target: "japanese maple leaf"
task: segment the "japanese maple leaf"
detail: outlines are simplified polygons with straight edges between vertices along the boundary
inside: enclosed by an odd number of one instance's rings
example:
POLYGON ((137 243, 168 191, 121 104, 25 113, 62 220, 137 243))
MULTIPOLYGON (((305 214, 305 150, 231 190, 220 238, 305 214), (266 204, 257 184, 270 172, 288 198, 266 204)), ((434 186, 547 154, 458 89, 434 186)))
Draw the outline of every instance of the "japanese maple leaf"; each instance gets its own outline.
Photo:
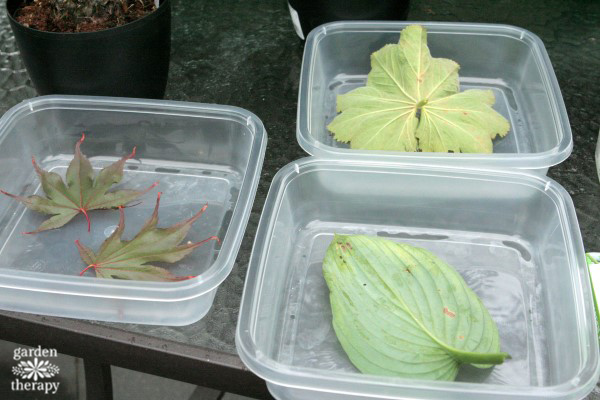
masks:
POLYGON ((111 186, 121 181, 125 162, 135 156, 135 146, 132 153, 103 169, 95 176, 90 161, 82 154, 80 147, 85 139, 84 133, 76 144, 74 157, 68 167, 66 174, 66 184, 57 173, 45 171, 40 168, 32 156, 32 162, 41 182, 46 197, 35 195, 24 197, 14 195, 1 190, 0 192, 21 202, 28 208, 41 213, 54 215, 41 224, 37 230, 28 233, 36 233, 47 230, 58 228, 66 224, 80 212, 84 215, 88 223, 89 232, 91 223, 87 212, 91 210, 116 208, 125 205, 155 187, 157 182, 144 191, 128 190, 121 190, 108 192, 111 186))
POLYGON ((371 55, 371 67, 366 86, 337 97, 337 109, 339 113, 328 127, 338 141, 350 143, 352 149, 407 151, 492 153, 492 139, 497 136, 505 136, 510 128, 509 122, 492 108, 495 101, 494 93, 489 90, 468 90, 459 93, 458 64, 451 60, 431 57, 427 44, 426 30, 422 26, 412 25, 402 31, 399 43, 385 46, 371 55))
POLYGON ((215 236, 196 243, 181 244, 194 222, 201 217, 208 205, 203 206, 200 211, 190 218, 167 228, 157 228, 159 206, 161 193, 158 193, 156 204, 152 215, 135 237, 129 241, 122 241, 121 237, 125 228, 124 221, 124 210, 120 208, 120 219, 117 228, 103 243, 97 253, 77 241, 76 242, 81 258, 87 265, 80 275, 92 268, 95 272, 97 277, 117 279, 155 281, 177 281, 192 278, 194 276, 177 277, 164 268, 146 264, 153 261, 158 262, 175 263, 206 242, 219 239, 215 236))

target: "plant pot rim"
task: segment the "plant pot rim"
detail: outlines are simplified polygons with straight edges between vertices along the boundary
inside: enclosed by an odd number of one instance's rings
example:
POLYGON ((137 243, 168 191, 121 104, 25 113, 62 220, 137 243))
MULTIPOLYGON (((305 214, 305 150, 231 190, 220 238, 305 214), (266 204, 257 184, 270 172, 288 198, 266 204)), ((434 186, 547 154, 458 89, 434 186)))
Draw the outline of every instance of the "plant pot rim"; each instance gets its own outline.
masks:
POLYGON ((54 37, 61 40, 76 39, 74 40, 98 38, 105 36, 110 36, 123 33, 127 31, 133 30, 142 25, 156 18, 167 10, 170 0, 160 0, 159 6, 157 9, 143 17, 120 26, 104 29, 98 31, 84 32, 54 32, 44 31, 28 27, 22 24, 15 19, 8 7, 9 2, 19 0, 5 0, 5 7, 7 15, 10 21, 22 29, 27 30, 30 34, 39 35, 43 35, 49 37, 54 37))

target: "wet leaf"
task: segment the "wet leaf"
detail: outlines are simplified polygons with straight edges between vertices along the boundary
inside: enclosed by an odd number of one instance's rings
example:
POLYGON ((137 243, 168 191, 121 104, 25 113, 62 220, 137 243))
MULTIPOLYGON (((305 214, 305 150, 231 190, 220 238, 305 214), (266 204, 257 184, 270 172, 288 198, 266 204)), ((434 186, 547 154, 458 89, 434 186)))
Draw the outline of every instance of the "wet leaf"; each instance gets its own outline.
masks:
POLYGON ((121 237, 125 228, 124 217, 124 210, 120 208, 120 219, 116 230, 103 243, 97 253, 77 241, 76 242, 81 258, 87 265, 80 275, 93 268, 97 277, 103 278, 154 281, 178 281, 193 278, 193 276, 179 277, 174 275, 166 269, 148 264, 150 262, 160 262, 173 263, 182 259, 196 248, 209 241, 219 239, 213 236, 200 242, 180 245, 195 221, 199 219, 208 206, 203 206, 200 211, 190 218, 167 228, 157 228, 159 206, 161 193, 159 192, 153 214, 133 239, 129 241, 122 241, 121 237))
POLYGON ((125 162, 135 156, 135 147, 131 154, 104 168, 96 176, 88 159, 82 154, 80 147, 86 136, 82 135, 81 139, 76 143, 74 157, 68 167, 66 174, 66 184, 58 173, 42 170, 38 165, 33 157, 32 162, 41 182, 45 197, 34 195, 27 197, 17 196, 0 190, 0 192, 21 202, 29 209, 45 214, 54 215, 39 226, 37 230, 27 233, 36 233, 47 230, 59 228, 67 223, 78 214, 83 213, 88 223, 88 231, 90 231, 90 220, 87 212, 92 210, 116 208, 127 204, 155 187, 157 183, 145 190, 121 190, 108 192, 111 186, 121 181, 125 162))
POLYGON ((323 273, 330 291, 330 299, 333 315, 333 326, 340 343, 354 365, 363 373, 421 379, 454 380, 460 363, 468 363, 483 368, 502 363, 509 355, 500 351, 499 334, 496 326, 485 306, 454 269, 426 250, 377 237, 336 235, 328 249, 323 264, 323 273))
POLYGON ((492 108, 495 98, 492 91, 472 89, 459 93, 459 65, 451 60, 431 57, 427 44, 426 29, 413 24, 402 31, 399 43, 385 46, 371 55, 371 67, 366 86, 337 97, 338 114, 328 127, 338 141, 349 142, 352 149, 406 151, 488 153, 493 152, 492 139, 498 136, 505 136, 510 128, 509 122, 492 108))

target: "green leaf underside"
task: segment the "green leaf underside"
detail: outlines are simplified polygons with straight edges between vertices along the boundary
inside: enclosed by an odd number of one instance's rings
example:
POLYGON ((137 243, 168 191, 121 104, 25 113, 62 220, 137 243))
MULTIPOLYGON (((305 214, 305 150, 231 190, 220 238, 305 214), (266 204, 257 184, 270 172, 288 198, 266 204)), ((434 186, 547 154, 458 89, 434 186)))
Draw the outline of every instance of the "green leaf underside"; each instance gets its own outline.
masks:
POLYGON ((79 213, 84 214, 88 222, 88 232, 90 228, 90 222, 87 212, 91 210, 116 208, 125 205, 151 190, 156 184, 143 191, 131 190, 121 190, 108 192, 111 186, 121 181, 123 176, 123 169, 126 161, 135 155, 135 147, 131 154, 123 157, 119 160, 103 169, 95 176, 91 163, 81 152, 80 147, 86 136, 82 135, 81 139, 76 143, 74 157, 67 168, 66 177, 66 184, 58 173, 42 170, 32 157, 32 163, 39 178, 46 197, 35 195, 26 197, 16 196, 0 190, 0 192, 21 202, 29 209, 52 216, 41 224, 35 231, 27 233, 36 233, 47 230, 59 228, 67 223, 79 213))
POLYGON ((354 149, 405 151, 489 153, 493 151, 492 138, 505 136, 510 128, 509 122, 492 108, 496 98, 491 90, 468 90, 459 93, 458 64, 451 60, 431 57, 427 44, 426 29, 413 24, 402 31, 399 43, 387 45, 371 55, 371 67, 366 86, 337 97, 337 111, 341 113, 327 126, 337 141, 348 143, 354 149))
POLYGON ((359 235, 335 235, 323 261, 323 273, 330 291, 334 331, 352 363, 363 373, 435 380, 454 380, 460 363, 468 363, 481 368, 502 363, 508 354, 500 352, 499 334, 496 326, 484 305, 454 269, 426 250, 381 238, 359 235))
POLYGON ((159 192, 153 214, 131 241, 122 241, 121 237, 125 228, 124 217, 124 210, 120 208, 120 219, 117 228, 103 243, 97 253, 77 241, 76 242, 81 258, 88 266, 81 272, 81 276, 89 269, 94 269, 96 276, 102 278, 153 281, 178 281, 193 278, 193 276, 178 277, 163 268, 147 264, 145 263, 154 262, 176 263, 201 245, 211 240, 219 240, 214 236, 200 242, 179 245, 184 239, 195 221, 199 219, 207 207, 206 205, 197 213, 190 218, 167 228, 157 228, 160 197, 159 192))

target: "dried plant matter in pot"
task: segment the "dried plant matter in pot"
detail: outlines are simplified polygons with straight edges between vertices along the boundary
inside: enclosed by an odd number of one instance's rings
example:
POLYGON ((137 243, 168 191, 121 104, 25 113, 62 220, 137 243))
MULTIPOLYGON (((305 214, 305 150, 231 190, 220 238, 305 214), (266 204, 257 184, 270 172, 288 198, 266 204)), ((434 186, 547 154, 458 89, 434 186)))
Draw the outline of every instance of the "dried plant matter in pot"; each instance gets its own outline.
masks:
POLYGON ((29 0, 25 0, 15 13, 14 17, 20 23, 34 29, 51 32, 91 32, 120 26, 138 19, 156 10, 156 0, 29 0))
POLYGON ((398 44, 389 44, 371 55, 371 68, 366 85, 337 97, 337 111, 341 113, 327 126, 337 141, 349 142, 352 149, 403 151, 489 153, 493 151, 492 138, 505 136, 510 128, 509 122, 492 108, 496 98, 492 91, 473 89, 459 92, 459 65, 452 60, 432 57, 427 46, 427 36, 425 28, 413 24, 403 30, 398 44))
POLYGON ((87 220, 89 232, 91 223, 87 212, 92 210, 118 208, 125 205, 146 193, 157 185, 157 182, 145 190, 140 191, 127 189, 108 192, 111 187, 122 180, 125 162, 135 156, 135 147, 132 153, 104 168, 95 176, 91 163, 79 149, 85 138, 85 134, 76 144, 74 157, 67 168, 65 183, 58 173, 42 170, 32 156, 32 162, 41 182, 45 197, 35 195, 24 197, 14 195, 1 190, 0 192, 21 202, 29 209, 45 214, 54 215, 39 226, 37 230, 27 233, 36 233, 47 230, 59 228, 67 223, 78 214, 83 214, 87 220))
POLYGON ((455 270, 427 250, 381 238, 359 235, 335 235, 323 261, 323 273, 330 291, 334 330, 343 348, 354 365, 363 373, 396 376, 413 379, 454 380, 460 364, 467 363, 483 369, 503 362, 509 355, 501 352, 498 330, 485 306, 455 270))
POLYGON ((167 228, 157 228, 161 192, 157 197, 156 204, 152 215, 131 241, 122 241, 121 237, 125 228, 124 211, 120 207, 120 219, 117 228, 103 243, 97 253, 77 241, 76 242, 81 258, 87 265, 80 275, 93 268, 97 277, 117 279, 155 281, 178 281, 193 278, 193 276, 177 277, 164 268, 146 264, 153 261, 158 262, 173 263, 178 261, 206 242, 219 239, 215 236, 210 237, 197 243, 180 244, 185 238, 194 222, 199 219, 207 208, 207 205, 203 206, 200 211, 190 218, 167 228))

